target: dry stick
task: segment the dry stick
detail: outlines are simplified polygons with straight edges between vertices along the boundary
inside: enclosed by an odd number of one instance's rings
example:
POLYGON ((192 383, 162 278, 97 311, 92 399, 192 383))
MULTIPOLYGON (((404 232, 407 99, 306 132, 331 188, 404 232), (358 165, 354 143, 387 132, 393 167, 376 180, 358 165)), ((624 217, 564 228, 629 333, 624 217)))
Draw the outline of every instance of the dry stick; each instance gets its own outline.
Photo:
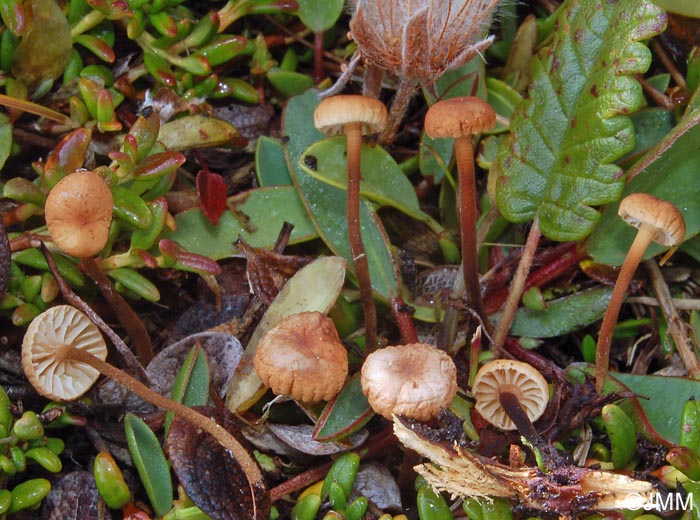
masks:
POLYGON ((653 38, 650 43, 653 51, 660 60, 678 86, 685 89, 687 86, 684 75, 678 70, 675 64, 657 38, 653 38))
POLYGON ((208 433, 218 441, 225 449, 229 450, 244 472, 248 480, 255 509, 255 488, 261 488, 265 485, 261 471, 244 447, 225 429, 216 422, 193 409, 167 398, 148 387, 139 381, 86 351, 69 345, 63 345, 56 350, 56 357, 59 361, 68 359, 87 364, 106 376, 118 382, 135 394, 158 407, 171 412, 185 419, 194 425, 208 433))
POLYGON ((117 317, 131 340, 142 365, 147 365, 155 356, 152 346, 150 337, 144 325, 131 307, 117 291, 109 279, 97 265, 93 257, 82 258, 79 266, 96 284, 101 293, 116 313, 117 317))
POLYGON ((660 269, 654 259, 648 259, 644 264, 650 276, 652 289, 660 305, 661 310, 668 325, 668 330, 674 341, 678 352, 690 376, 696 379, 700 374, 700 363, 697 357, 685 331, 684 323, 681 319, 675 306, 668 287, 664 279, 660 269))
POLYGON ((331 460, 319 466, 309 469, 278 485, 270 490, 270 502, 274 503, 286 495, 302 489, 324 477, 328 472, 333 463, 331 460))
POLYGON ((362 306, 364 317, 366 345, 369 351, 373 351, 376 347, 377 335, 377 324, 376 311, 374 302, 368 261, 362 238, 360 216, 360 182, 361 176, 360 165, 362 138, 361 123, 351 123, 346 125, 348 181, 347 182, 347 219, 349 243, 358 281, 362 306))
POLYGON ((150 379, 142 365, 138 361, 133 353, 120 337, 113 331, 91 307, 76 294, 72 290, 65 282, 59 273, 53 257, 44 243, 42 241, 40 248, 55 279, 58 285, 64 300, 80 310, 90 318, 111 341, 119 353, 126 368, 126 370, 142 381, 150 383, 150 379))
POLYGON ((539 241, 541 235, 539 226, 538 217, 534 217, 522 254, 519 264, 512 282, 508 296, 501 317, 495 332, 492 348, 495 357, 500 357, 511 324, 514 318, 535 254, 539 241))
MULTIPOLYGON (((682 298, 671 298, 671 301, 674 307, 678 310, 700 310, 700 299, 682 298)), ((638 296, 634 297, 628 297, 627 302, 631 304, 637 304, 649 306, 658 306, 663 305, 656 298, 644 296, 638 296)))

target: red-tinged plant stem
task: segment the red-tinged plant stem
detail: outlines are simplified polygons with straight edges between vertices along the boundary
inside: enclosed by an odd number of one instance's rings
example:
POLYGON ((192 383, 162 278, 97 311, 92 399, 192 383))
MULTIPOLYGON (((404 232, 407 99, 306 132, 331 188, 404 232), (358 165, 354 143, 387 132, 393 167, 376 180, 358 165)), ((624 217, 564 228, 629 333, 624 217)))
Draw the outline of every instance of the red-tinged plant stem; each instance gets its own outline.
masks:
POLYGON ((484 310, 479 277, 477 246, 477 232, 476 225, 478 212, 477 207, 476 186, 474 166, 474 153, 471 135, 454 138, 454 149, 458 173, 458 214, 460 222, 460 235, 463 277, 465 282, 466 292, 468 302, 478 315, 486 332, 491 335, 493 328, 484 310))
POLYGON ((524 289, 528 274, 532 264, 539 241, 541 235, 537 216, 533 221, 525 244, 523 250, 520 261, 511 285, 509 294, 502 312, 501 318, 494 334, 492 348, 495 357, 500 357, 504 343, 513 320, 521 297, 524 289))
POLYGON ((251 495, 255 498, 254 487, 265 486, 262 472, 245 448, 223 427, 195 410, 172 400, 156 392, 131 376, 84 350, 76 348, 70 345, 63 345, 56 350, 56 358, 76 361, 87 364, 97 370, 102 374, 118 382, 130 391, 159 408, 172 412, 213 436, 225 449, 229 450, 244 472, 251 488, 251 495))
POLYGON ((314 82, 317 84, 323 80, 325 76, 325 72, 323 62, 324 52, 323 43, 324 35, 323 31, 314 32, 314 43, 313 47, 314 57, 314 82))
POLYGON ((363 76, 363 86, 362 95, 378 99, 381 91, 381 86, 384 70, 374 65, 368 65, 363 76))
POLYGON ((361 172, 360 167, 362 136, 361 123, 351 123, 346 125, 348 179, 347 180, 347 216, 348 238, 359 287, 361 301, 364 317, 366 345, 369 352, 377 348, 377 326, 376 311, 373 297, 369 267, 361 232, 360 211, 360 186, 361 172))
POLYGON ((407 110, 411 99, 418 85, 417 81, 411 78, 401 78, 394 96, 388 116, 387 125, 384 131, 380 134, 379 143, 384 146, 391 144, 394 140, 399 127, 407 110))
POLYGON ((274 503, 282 498, 286 495, 299 491, 325 477, 334 462, 329 461, 321 465, 311 468, 276 486, 270 490, 270 502, 274 503))
POLYGON ((391 304, 392 314, 394 315, 402 340, 403 344, 410 344, 418 342, 418 338, 413 320, 412 319, 410 311, 408 307, 400 296, 391 299, 391 304))

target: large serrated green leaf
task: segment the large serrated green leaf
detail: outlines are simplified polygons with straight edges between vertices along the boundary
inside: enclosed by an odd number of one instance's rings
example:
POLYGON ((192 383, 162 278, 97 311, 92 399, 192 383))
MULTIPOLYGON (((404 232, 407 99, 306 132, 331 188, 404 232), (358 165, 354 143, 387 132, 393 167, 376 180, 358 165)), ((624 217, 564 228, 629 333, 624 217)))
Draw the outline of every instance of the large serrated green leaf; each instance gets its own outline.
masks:
POLYGON ((651 53, 641 41, 657 34, 665 28, 665 12, 648 1, 624 2, 609 0, 569 0, 560 12, 551 44, 539 51, 532 64, 533 81, 530 87, 530 97, 516 111, 511 120, 511 135, 501 143, 497 159, 490 173, 497 176, 497 203, 504 216, 515 222, 525 222, 538 216, 542 233, 554 240, 578 240, 590 234, 600 214, 592 207, 618 200, 623 187, 622 170, 612 163, 634 148, 633 122, 626 115, 644 106, 644 97, 634 75, 646 71, 651 61, 651 53))

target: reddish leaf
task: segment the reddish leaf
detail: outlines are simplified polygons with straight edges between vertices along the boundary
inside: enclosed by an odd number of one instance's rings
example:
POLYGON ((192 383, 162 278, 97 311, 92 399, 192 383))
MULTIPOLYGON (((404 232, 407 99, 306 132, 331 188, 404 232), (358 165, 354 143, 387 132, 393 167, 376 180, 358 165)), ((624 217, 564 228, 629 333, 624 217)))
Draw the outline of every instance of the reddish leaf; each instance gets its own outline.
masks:
POLYGON ((198 172, 196 180, 198 196, 201 210, 213 226, 217 224, 219 219, 226 208, 226 196, 227 188, 224 179, 220 175, 210 172, 206 167, 198 172))
MULTIPOLYGON (((270 505, 269 493, 265 487, 256 487, 251 490, 248 478, 234 457, 213 438, 182 418, 176 417, 172 424, 165 446, 174 472, 192 502, 204 512, 216 520, 269 519, 270 505)), ((212 418, 237 437, 241 442, 245 442, 234 422, 233 415, 226 410, 212 407, 195 407, 198 411, 212 418)))

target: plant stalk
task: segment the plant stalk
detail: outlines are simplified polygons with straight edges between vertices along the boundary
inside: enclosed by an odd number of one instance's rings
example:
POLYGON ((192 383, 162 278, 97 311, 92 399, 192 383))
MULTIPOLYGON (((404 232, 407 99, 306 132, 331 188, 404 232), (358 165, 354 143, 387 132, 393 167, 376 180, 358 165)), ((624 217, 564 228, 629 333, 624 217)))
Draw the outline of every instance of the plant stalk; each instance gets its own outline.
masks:
POLYGON ((364 317, 366 344, 369 353, 377 347, 377 324, 376 311, 374 302, 368 261, 361 233, 360 208, 360 188, 361 172, 360 167, 362 136, 361 123, 351 123, 346 125, 347 153, 347 216, 348 238, 359 286, 361 301, 364 317))

